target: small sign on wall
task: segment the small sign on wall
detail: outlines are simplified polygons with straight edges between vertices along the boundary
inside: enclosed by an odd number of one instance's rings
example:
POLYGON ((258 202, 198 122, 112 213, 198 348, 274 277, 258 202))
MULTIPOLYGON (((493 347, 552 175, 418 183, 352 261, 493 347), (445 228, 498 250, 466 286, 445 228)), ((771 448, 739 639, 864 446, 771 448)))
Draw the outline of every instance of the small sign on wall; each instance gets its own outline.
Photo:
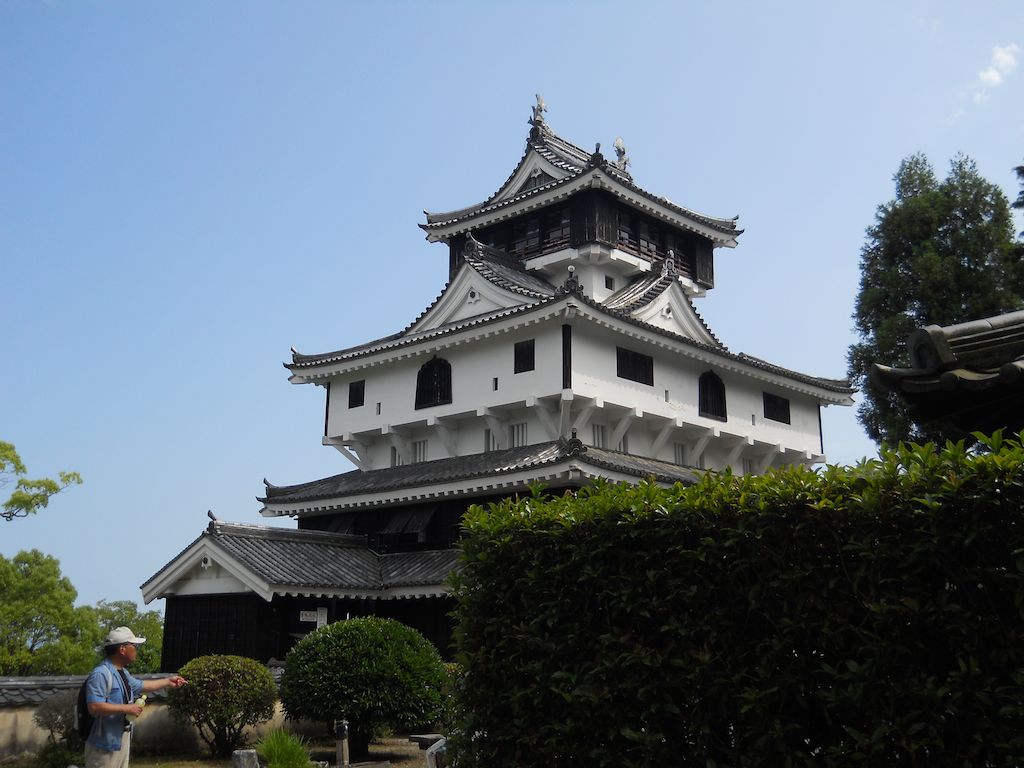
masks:
POLYGON ((318 628, 326 625, 328 613, 327 607, 319 607, 314 610, 300 610, 299 622, 315 622, 318 628))

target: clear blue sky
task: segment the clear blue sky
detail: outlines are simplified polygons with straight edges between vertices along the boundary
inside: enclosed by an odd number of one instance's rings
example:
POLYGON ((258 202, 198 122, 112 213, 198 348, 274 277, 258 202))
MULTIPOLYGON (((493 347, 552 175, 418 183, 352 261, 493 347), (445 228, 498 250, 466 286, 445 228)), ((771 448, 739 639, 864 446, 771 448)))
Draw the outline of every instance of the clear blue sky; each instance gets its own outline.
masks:
MULTIPOLYGON (((903 157, 923 150, 942 176, 955 152, 971 154, 983 175, 1014 197, 1020 188, 1011 169, 1024 161, 1024 2, 1006 2, 708 3, 426 2, 117 2, 0 0, 0 271, 4 344, 0 382, 0 438, 16 443, 33 476, 78 469, 86 483, 61 495, 38 517, 0 525, 0 555, 34 547, 57 557, 83 602, 141 598, 137 587, 201 533, 209 508, 222 519, 257 523, 264 476, 278 485, 307 481, 350 469, 338 452, 320 445, 324 390, 290 385, 282 365, 292 346, 309 353, 345 347, 399 330, 436 296, 446 279, 447 249, 424 241, 421 210, 449 210, 482 200, 497 188, 521 157, 535 92, 544 96, 553 130, 586 148, 624 138, 639 185, 715 217, 738 215, 745 231, 736 250, 717 251, 716 289, 697 306, 727 346, 806 373, 844 376, 861 247, 877 206, 893 197, 892 176, 903 157)), ((875 452, 848 408, 825 410, 825 443, 831 460, 846 464, 875 452)))

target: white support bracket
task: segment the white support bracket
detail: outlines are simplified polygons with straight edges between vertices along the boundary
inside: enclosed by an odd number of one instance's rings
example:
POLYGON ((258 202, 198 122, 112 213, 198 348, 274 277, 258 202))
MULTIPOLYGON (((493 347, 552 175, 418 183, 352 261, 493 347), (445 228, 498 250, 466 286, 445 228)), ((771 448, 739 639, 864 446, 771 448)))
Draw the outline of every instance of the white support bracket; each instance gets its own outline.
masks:
POLYGON ((656 458, 659 454, 676 428, 681 427, 681 418, 677 417, 673 419, 668 419, 659 431, 652 443, 651 452, 651 456, 656 458))
POLYGON ((698 466, 701 458, 710 440, 720 432, 717 428, 707 428, 707 430, 692 443, 688 449, 688 463, 694 466, 698 466))
POLYGON ((620 419, 613 432, 609 444, 611 446, 618 446, 621 442, 629 427, 636 418, 644 416, 641 408, 634 408, 624 414, 620 419))
POLYGON ((359 469, 365 471, 372 469, 372 464, 367 453, 363 450, 363 446, 358 441, 348 440, 338 437, 328 437, 324 436, 321 444, 333 447, 337 450, 348 460, 359 469), (346 441, 355 445, 351 446, 364 455, 365 459, 361 457, 348 446, 344 445, 346 441))
POLYGON ((589 403, 580 411, 572 425, 572 429, 577 431, 577 433, 582 432, 589 424, 596 408, 603 407, 603 401, 595 400, 589 403))
POLYGON ((768 449, 762 457, 756 469, 758 474, 764 474, 769 469, 777 455, 782 455, 786 452, 781 443, 768 449))
POLYGON ((457 456, 457 448, 458 430, 453 428, 436 416, 432 416, 427 419, 427 426, 435 429, 449 457, 453 457, 457 456))
POLYGON ((507 425, 506 421, 495 415, 491 409, 487 408, 477 409, 477 415, 483 417, 491 431, 492 437, 497 446, 497 449, 502 450, 508 448, 509 439, 507 425))
POLYGON ((394 447, 399 457, 404 464, 412 463, 413 455, 411 443, 407 435, 394 428, 389 428, 386 433, 389 438, 391 446, 394 447))
POLYGON ((563 389, 559 405, 559 415, 558 434, 562 437, 568 437, 569 435, 571 412, 574 395, 572 389, 563 389))
POLYGON ((559 429, 559 420, 553 408, 546 402, 531 396, 526 399, 526 406, 533 409, 546 432, 549 440, 555 440, 559 437, 561 433, 559 429))
POLYGON ((726 462, 727 466, 735 466, 736 463, 740 458, 745 448, 753 446, 754 442, 753 438, 748 436, 749 437, 742 437, 737 441, 736 445, 732 447, 727 457, 726 462))

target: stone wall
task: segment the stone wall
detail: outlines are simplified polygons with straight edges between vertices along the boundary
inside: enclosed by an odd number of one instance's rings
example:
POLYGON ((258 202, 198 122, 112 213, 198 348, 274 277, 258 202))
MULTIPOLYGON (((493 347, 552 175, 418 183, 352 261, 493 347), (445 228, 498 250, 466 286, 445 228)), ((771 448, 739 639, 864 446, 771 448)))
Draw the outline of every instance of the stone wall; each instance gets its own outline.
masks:
MULTIPOLYGON (((172 755, 192 754, 204 752, 206 748, 195 729, 177 724, 173 719, 166 704, 158 700, 147 705, 143 714, 137 721, 132 748, 133 754, 172 755)), ((33 718, 37 704, 24 704, 17 706, 0 706, 0 761, 34 752, 46 742, 49 733, 36 725, 33 718)), ((250 743, 269 730, 283 727, 309 735, 320 735, 324 733, 323 726, 318 724, 287 722, 279 703, 273 719, 248 731, 250 743)))

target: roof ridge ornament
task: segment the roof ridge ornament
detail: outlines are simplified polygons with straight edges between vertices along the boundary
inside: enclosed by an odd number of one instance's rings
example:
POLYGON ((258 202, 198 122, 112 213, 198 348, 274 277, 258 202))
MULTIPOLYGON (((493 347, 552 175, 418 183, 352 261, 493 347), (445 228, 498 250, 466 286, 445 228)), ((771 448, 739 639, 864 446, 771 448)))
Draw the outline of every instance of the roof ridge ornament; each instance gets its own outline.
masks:
POLYGON ((570 264, 567 268, 569 274, 563 284, 556 289, 556 296, 571 294, 575 294, 582 295, 582 287, 575 275, 575 266, 570 264))
POLYGON ((532 108, 532 113, 528 123, 533 127, 534 131, 539 132, 543 126, 546 126, 543 113, 547 111, 547 106, 540 94, 535 94, 536 103, 532 108))
POLYGON ((613 146, 617 157, 616 166, 621 171, 628 173, 627 169, 630 164, 630 162, 625 145, 621 137, 617 137, 613 146))
POLYGON ((676 271, 675 254, 673 249, 669 249, 666 256, 663 260, 662 265, 662 277, 676 276, 676 271))
POLYGON ((589 166, 594 167, 604 165, 605 159, 601 152, 601 145, 599 141, 595 145, 595 149, 589 159, 588 164, 589 166))

